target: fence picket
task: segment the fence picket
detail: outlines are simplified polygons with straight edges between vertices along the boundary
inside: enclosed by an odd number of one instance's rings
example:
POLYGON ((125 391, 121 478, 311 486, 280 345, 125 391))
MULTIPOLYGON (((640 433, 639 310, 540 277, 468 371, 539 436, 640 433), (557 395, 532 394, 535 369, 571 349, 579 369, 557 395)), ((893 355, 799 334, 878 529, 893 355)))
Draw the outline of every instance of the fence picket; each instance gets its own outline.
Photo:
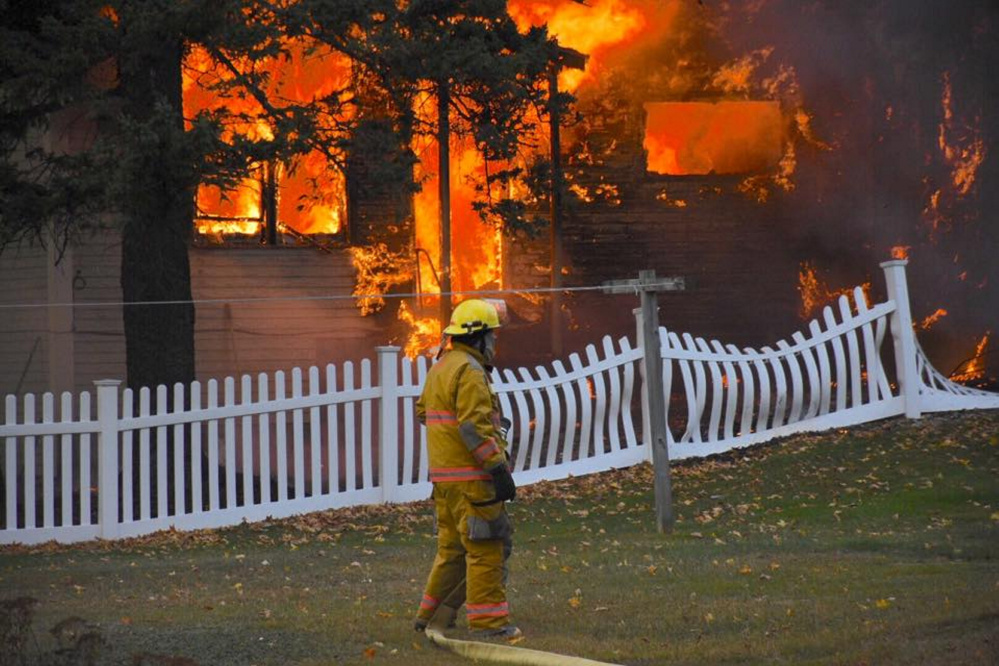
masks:
MULTIPOLYGON (((612 367, 607 370, 609 389, 609 407, 607 421, 607 426, 610 443, 610 451, 616 452, 621 450, 619 423, 621 408, 621 396, 620 375, 618 367, 612 367)), ((604 354, 604 358, 610 360, 616 356, 611 337, 606 335, 602 340, 604 354)))
MULTIPOLYGON (((202 476, 202 421, 196 421, 191 424, 191 440, 190 445, 192 490, 191 495, 191 513, 196 514, 204 512, 202 476)), ((201 411, 202 387, 200 381, 194 381, 191 386, 190 396, 191 400, 191 410, 196 413, 201 411)))
MULTIPOLYGON (((541 459, 543 444, 543 436, 545 425, 544 410, 539 390, 535 389, 528 389, 527 392, 532 410, 525 412, 534 418, 530 420, 533 425, 524 430, 532 433, 531 442, 530 469, 538 469, 541 465, 541 459)), ((527 368, 519 368, 522 381, 526 384, 535 381, 527 368)))
MULTIPOLYGON (((834 406, 830 406, 833 411, 841 410, 846 408, 848 380, 846 361, 841 335, 836 335, 831 341, 836 368, 834 381, 836 389, 836 396, 834 406)), ((827 306, 823 309, 823 316, 827 330, 834 330, 838 325, 831 307, 827 306)))
MULTIPOLYGON (((167 515, 168 493, 167 462, 167 447, 168 439, 166 425, 156 427, 155 433, 156 479, 155 485, 156 501, 156 518, 162 518, 167 515)), ((155 413, 158 417, 168 414, 168 394, 166 385, 158 385, 156 389, 156 398, 155 413)))
MULTIPOLYGON (((37 527, 36 502, 36 440, 34 436, 25 436, 24 441, 24 490, 25 526, 31 528, 37 527)), ((35 423, 36 416, 35 409, 35 394, 25 394, 23 402, 23 423, 27 425, 35 423)))
MULTIPOLYGON (((673 444, 674 440, 669 418, 670 413, 673 378, 673 364, 670 359, 664 357, 661 364, 662 370, 664 406, 663 406, 666 423, 666 436, 668 445, 673 444)), ((651 427, 649 421, 649 408, 647 391, 643 389, 641 397, 641 405, 643 416, 643 440, 649 445, 649 460, 651 461, 652 452, 651 445, 651 427)), ((665 353, 670 344, 669 337, 664 327, 659 327, 657 336, 661 353, 665 353)), ((644 374, 644 364, 642 362, 640 371, 644 374)))
MULTIPOLYGON (((413 482, 414 457, 415 453, 414 436, 414 397, 402 397, 402 418, 403 422, 402 429, 403 438, 402 443, 402 479, 404 486, 413 482)), ((410 358, 403 356, 401 362, 401 374, 400 383, 402 387, 407 388, 412 386, 413 364, 410 358)))
MULTIPOLYGON (((185 515, 185 493, 188 487, 185 477, 185 456, 186 440, 184 430, 186 426, 182 423, 176 423, 173 429, 173 439, 172 443, 174 455, 174 515, 185 515)), ((186 411, 185 392, 184 383, 174 383, 173 402, 173 413, 182 413, 186 411)))
MULTIPOLYGON (((220 503, 219 474, 219 451, 218 420, 213 418, 208 423, 208 465, 207 476, 209 487, 209 511, 219 511, 220 503)), ((211 413, 218 408, 218 382, 214 379, 210 379, 207 386, 208 408, 211 413)))
MULTIPOLYGON (((867 383, 868 403, 873 403, 880 400, 878 378, 879 367, 878 358, 878 351, 875 345, 874 334, 870 322, 866 322, 861 326, 865 356, 865 366, 867 374, 867 383)), ((857 287, 853 293, 858 315, 863 316, 868 310, 866 298, 861 288, 857 287)))
MULTIPOLYGON (((310 438, 309 446, 310 450, 311 492, 309 497, 316 497, 322 494, 322 464, 321 457, 322 451, 321 426, 321 413, 318 405, 310 408, 309 416, 310 438)), ((308 373, 309 395, 313 397, 321 395, 319 372, 318 366, 311 366, 308 373)))
POLYGON ((820 396, 820 392, 815 390, 820 386, 818 368, 812 350, 807 346, 807 342, 804 336, 801 332, 795 332, 792 336, 805 367, 808 378, 808 383, 803 387, 808 389, 808 399, 807 408, 803 407, 804 413, 802 418, 813 418, 817 413, 819 408, 820 396))
MULTIPOLYGON (((723 379, 718 363, 710 360, 704 361, 711 378, 711 394, 709 422, 707 433, 709 442, 718 441, 723 405, 723 379)), ((698 350, 710 356, 711 350, 707 342, 699 337, 694 340, 698 350)))
MULTIPOLYGON (((139 483, 140 505, 139 520, 149 520, 152 514, 151 499, 151 481, 150 477, 151 465, 151 435, 150 428, 144 427, 139 432, 139 483)), ((151 416, 151 393, 149 387, 141 387, 139 391, 139 418, 151 416)))
POLYGON ((592 455, 591 437, 592 415, 592 400, 588 378, 582 374, 583 370, 581 359, 577 353, 572 353, 569 358, 570 365, 574 373, 580 374, 576 384, 578 392, 581 415, 579 434, 579 447, 577 453, 577 459, 585 459, 592 455))
POLYGON ((803 413, 803 378, 800 365, 797 356, 785 340, 778 340, 777 346, 783 360, 787 366, 791 380, 791 403, 787 418, 787 424, 795 423, 801 420, 803 413))
MULTIPOLYGON (((293 478, 294 499, 300 499, 305 497, 305 486, 304 439, 304 414, 302 409, 293 409, 292 414, 293 478)), ((292 369, 292 398, 297 399, 303 397, 302 373, 301 368, 296 367, 292 369)))
MULTIPOLYGON (((594 410, 593 435, 592 441, 595 455, 599 455, 605 452, 604 425, 607 405, 606 390, 602 372, 598 371, 591 375, 595 397, 594 410)), ((591 365, 596 365, 600 360, 594 345, 590 344, 585 347, 586 356, 591 365)))
MULTIPOLYGON (((73 436, 67 433, 60 436, 59 440, 60 458, 59 473, 61 489, 61 500, 59 524, 68 526, 74 524, 73 512, 74 502, 73 484, 74 476, 73 436)), ((63 392, 60 397, 59 421, 64 424, 73 422, 73 395, 68 392, 63 392)))
MULTIPOLYGON (((549 433, 547 444, 546 466, 550 467, 556 464, 558 457, 558 442, 561 429, 561 410, 558 397, 550 376, 544 367, 538 365, 534 371, 545 384, 545 393, 548 403, 548 410, 543 410, 542 413, 551 415, 550 421, 546 423, 549 433)), ((537 429, 543 429, 539 423, 537 429)))
MULTIPOLYGON (((684 387, 684 393, 686 397, 687 413, 686 429, 678 441, 683 442, 688 442, 700 441, 700 430, 697 397, 697 389, 695 385, 691 365, 697 364, 681 357, 675 360, 680 369, 684 387)), ((668 338, 671 349, 685 351, 684 346, 679 336, 675 333, 669 331, 668 338)))
MULTIPOLYGON (((87 432, 80 435, 80 525, 89 525, 93 524, 91 517, 91 466, 92 462, 91 441, 91 434, 87 432)), ((80 394, 79 403, 79 418, 81 423, 91 422, 91 411, 90 394, 87 390, 80 394)), ((126 482, 131 483, 131 475, 129 475, 126 482)), ((123 481, 127 478, 123 475, 123 481)))
MULTIPOLYGON (((5 465, 4 469, 5 491, 5 528, 12 531, 18 527, 17 502, 18 486, 18 442, 16 437, 9 436, 5 438, 5 465)), ((17 397, 9 393, 5 399, 5 414, 4 425, 13 427, 17 422, 17 397)))
POLYGON ((732 355, 740 358, 735 365, 742 386, 741 395, 741 410, 738 429, 736 436, 747 434, 751 432, 753 427, 752 422, 755 403, 755 382, 750 364, 743 359, 744 355, 734 344, 727 344, 723 349, 732 355))
MULTIPOLYGON (((275 414, 275 425, 277 477, 277 501, 284 502, 288 500, 288 462, 287 439, 287 411, 281 408, 275 414)), ((286 393, 285 376, 284 371, 277 371, 274 376, 275 380, 275 401, 284 402, 286 393)))
MULTIPOLYGON (((363 488, 368 489, 374 487, 372 457, 373 442, 372 435, 372 400, 362 400, 361 408, 362 420, 362 460, 363 488)), ((361 364, 361 388, 370 388, 372 384, 372 368, 370 359, 362 359, 361 364)))
MULTIPOLYGON (((861 370, 858 341, 855 328, 851 326, 843 333, 846 338, 850 364, 850 407, 856 407, 863 404, 863 393, 861 379, 862 375, 861 370)), ((850 324, 854 318, 847 296, 843 295, 837 300, 843 324, 850 324)))
MULTIPOLYGON (((533 455, 530 445, 530 415, 526 401, 521 391, 513 391, 516 407, 514 411, 516 418, 511 415, 511 420, 517 424, 517 443, 515 447, 516 456, 515 470, 520 471, 527 469, 529 456, 533 455)), ((512 369, 503 370, 501 376, 504 384, 515 386, 519 383, 512 369)))
MULTIPOLYGON (((756 415, 754 431, 759 432, 765 431, 768 427, 768 422, 771 416, 771 378, 768 372, 769 363, 764 360, 764 356, 754 348, 748 347, 742 351, 753 357, 752 365, 759 385, 759 404, 756 410, 756 415)), ((761 350, 764 354, 766 350, 761 350)))
POLYGON ((882 362, 881 351, 887 327, 887 317, 879 317, 875 322, 875 354, 877 369, 877 378, 880 394, 882 400, 887 399, 891 397, 891 388, 882 362))
MULTIPOLYGON (((346 491, 357 490, 355 438, 355 402, 344 403, 344 422, 345 456, 344 465, 345 471, 346 491)), ((351 391, 354 387, 354 364, 350 361, 343 363, 343 371, 344 391, 351 391)))
MULTIPOLYGON (((236 437, 235 418, 229 417, 224 420, 224 461, 226 502, 225 507, 232 510, 236 505, 236 437)), ((236 405, 235 388, 235 378, 226 376, 224 383, 224 404, 228 413, 233 412, 232 407, 236 405)))
MULTIPOLYGON (((270 415, 267 411, 258 415, 257 423, 258 439, 258 472, 260 481, 259 490, 259 499, 262 504, 268 504, 272 501, 271 494, 271 468, 270 415)), ((257 397, 260 402, 269 402, 269 379, 267 374, 262 372, 257 375, 257 397)))
POLYGON ((574 458, 573 446, 576 436, 576 419, 577 407, 573 383, 564 379, 568 373, 561 361, 557 360, 553 362, 554 381, 560 389, 565 405, 565 426, 561 449, 561 462, 571 462, 574 458))
POLYGON ((762 350, 767 356, 767 364, 772 372, 774 380, 774 393, 772 419, 770 427, 775 428, 785 424, 788 410, 788 388, 781 357, 775 350, 768 346, 763 346, 762 350))
MULTIPOLYGON (((702 423, 704 412, 707 406, 707 385, 706 374, 703 361, 697 359, 692 365, 694 384, 693 397, 694 415, 688 428, 691 434, 691 442, 702 443, 702 423)), ((690 334, 684 332, 682 336, 683 348, 689 352, 696 352, 698 349, 695 341, 690 334)))
MULTIPOLYGON (((821 415, 828 414, 830 407, 832 378, 830 367, 827 343, 822 341, 813 350, 818 360, 819 372, 818 388, 819 392, 819 408, 817 413, 821 415)), ((822 333, 819 322, 813 318, 809 325, 809 329, 812 339, 818 339, 822 333)), ((815 384, 811 390, 815 392, 815 384)))
MULTIPOLYGON (((632 403, 635 380, 634 361, 625 362, 622 369, 623 375, 623 381, 620 413, 625 436, 625 445, 629 448, 636 446, 638 442, 635 431, 632 410, 632 403)), ((623 356, 631 350, 629 341, 627 337, 620 337, 619 343, 623 356)))
MULTIPOLYGON (((340 491, 340 469, 338 407, 332 403, 327 408, 327 445, 328 467, 328 482, 330 495, 334 495, 340 491)), ((327 390, 331 395, 337 392, 336 368, 334 364, 328 364, 326 368, 326 380, 327 390)))
MULTIPOLYGON (((253 463, 253 415, 247 415, 241 418, 241 429, 242 472, 243 506, 252 506, 254 502, 254 495, 253 480, 254 476, 253 463)), ((253 404, 252 377, 244 374, 241 378, 240 396, 242 405, 248 405, 253 404)))
MULTIPOLYGON (((427 481, 429 477, 429 462, 427 450, 427 432, 425 427, 421 426, 419 429, 420 437, 419 450, 420 454, 419 457, 420 461, 418 477, 418 481, 427 481)), ((426 357, 421 356, 417 360, 417 372, 418 386, 424 386, 429 367, 429 363, 426 357)), ((501 405, 505 396, 500 395, 501 405)), ((508 410, 509 405, 505 406, 508 410)))
MULTIPOLYGON (((735 367, 731 361, 723 360, 722 367, 724 372, 722 384, 724 389, 725 397, 724 420, 724 434, 723 439, 730 439, 734 437, 734 425, 738 407, 740 382, 736 372, 735 367)), ((722 344, 716 340, 712 340, 710 344, 714 352, 720 355, 724 355, 726 351, 722 344)))
MULTIPOLYGON (((42 437, 43 464, 42 468, 43 490, 42 500, 43 514, 43 527, 50 528, 55 525, 55 500, 54 487, 56 474, 54 450, 54 439, 50 434, 42 437)), ((42 395, 42 423, 52 423, 54 419, 54 397, 52 393, 47 392, 42 395)))

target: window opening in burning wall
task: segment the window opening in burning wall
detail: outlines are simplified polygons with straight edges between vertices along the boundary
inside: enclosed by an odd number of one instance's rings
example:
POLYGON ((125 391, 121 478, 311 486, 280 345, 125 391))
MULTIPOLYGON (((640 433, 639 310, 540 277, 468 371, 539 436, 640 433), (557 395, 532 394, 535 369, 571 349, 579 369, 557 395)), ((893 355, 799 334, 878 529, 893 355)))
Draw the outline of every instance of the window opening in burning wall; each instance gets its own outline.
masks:
POLYGON ((648 156, 648 171, 664 175, 695 175, 757 173, 773 169, 779 164, 783 153, 783 118, 779 103, 774 101, 723 101, 719 102, 661 102, 645 104, 646 122, 643 146, 648 156))
POLYGON ((269 162, 251 169, 247 177, 231 190, 225 191, 216 186, 203 185, 198 188, 196 200, 196 232, 199 241, 220 242, 225 239, 254 238, 265 244, 275 245, 287 238, 302 241, 313 235, 326 240, 341 240, 345 237, 346 207, 346 193, 345 178, 340 174, 327 169, 324 155, 310 153, 288 167, 278 162, 269 162))
POLYGON ((275 138, 275 125, 308 116, 316 131, 311 146, 320 141, 323 145, 295 156, 257 161, 241 172, 227 174, 236 183, 199 185, 196 193, 195 238, 198 243, 219 243, 244 240, 273 245, 296 244, 322 244, 345 239, 347 215, 347 190, 337 143, 351 124, 354 73, 350 59, 330 49, 299 38, 282 40, 280 55, 257 58, 228 55, 193 46, 185 56, 183 70, 183 95, 185 119, 189 125, 204 114, 222 127, 221 139, 227 143, 257 146, 263 153, 275 138))

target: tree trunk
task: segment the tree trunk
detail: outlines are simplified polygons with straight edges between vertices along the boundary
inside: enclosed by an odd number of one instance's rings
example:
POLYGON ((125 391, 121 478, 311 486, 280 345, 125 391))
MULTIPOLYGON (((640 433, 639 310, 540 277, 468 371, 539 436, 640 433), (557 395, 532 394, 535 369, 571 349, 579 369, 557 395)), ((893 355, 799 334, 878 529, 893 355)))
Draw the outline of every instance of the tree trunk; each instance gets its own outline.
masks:
POLYGON ((134 389, 178 382, 188 384, 195 379, 194 319, 188 254, 193 222, 193 180, 190 175, 190 165, 185 163, 181 70, 182 47, 179 39, 172 42, 162 41, 122 66, 121 82, 127 116, 146 132, 132 132, 141 136, 126 136, 129 164, 121 207, 123 214, 121 283, 124 299, 124 329, 126 341, 127 384, 134 389))

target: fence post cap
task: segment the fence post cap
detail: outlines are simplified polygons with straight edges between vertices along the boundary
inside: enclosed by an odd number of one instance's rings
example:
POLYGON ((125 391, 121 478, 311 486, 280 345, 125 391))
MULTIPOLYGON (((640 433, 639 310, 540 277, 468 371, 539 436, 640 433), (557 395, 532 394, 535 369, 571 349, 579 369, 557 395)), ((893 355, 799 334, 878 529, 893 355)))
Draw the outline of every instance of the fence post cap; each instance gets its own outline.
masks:
POLYGON ((897 266, 906 266, 908 263, 908 259, 894 259, 888 261, 882 262, 878 265, 882 268, 887 268, 897 266))
POLYGON ((93 382, 95 386, 100 387, 116 387, 122 384, 121 380, 113 379, 103 379, 101 380, 94 380, 93 382))
POLYGON ((397 352, 401 351, 401 347, 392 345, 385 345, 383 346, 376 346, 375 349, 377 352, 386 353, 397 352))

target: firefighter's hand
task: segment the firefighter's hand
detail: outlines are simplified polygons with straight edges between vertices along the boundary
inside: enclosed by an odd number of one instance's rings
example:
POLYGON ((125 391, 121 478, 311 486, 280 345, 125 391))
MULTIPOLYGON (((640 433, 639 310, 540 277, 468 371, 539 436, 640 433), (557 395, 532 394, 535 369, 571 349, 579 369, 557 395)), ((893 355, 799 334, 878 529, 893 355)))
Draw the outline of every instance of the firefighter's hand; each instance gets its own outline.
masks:
POLYGON ((511 472, 506 464, 500 464, 489 471, 492 476, 495 488, 495 496, 497 501, 511 501, 515 499, 516 495, 516 485, 513 479, 511 472))
POLYGON ((500 417, 500 425, 499 432, 501 436, 504 441, 509 441, 508 438, 509 431, 512 424, 511 420, 505 417, 500 417))

